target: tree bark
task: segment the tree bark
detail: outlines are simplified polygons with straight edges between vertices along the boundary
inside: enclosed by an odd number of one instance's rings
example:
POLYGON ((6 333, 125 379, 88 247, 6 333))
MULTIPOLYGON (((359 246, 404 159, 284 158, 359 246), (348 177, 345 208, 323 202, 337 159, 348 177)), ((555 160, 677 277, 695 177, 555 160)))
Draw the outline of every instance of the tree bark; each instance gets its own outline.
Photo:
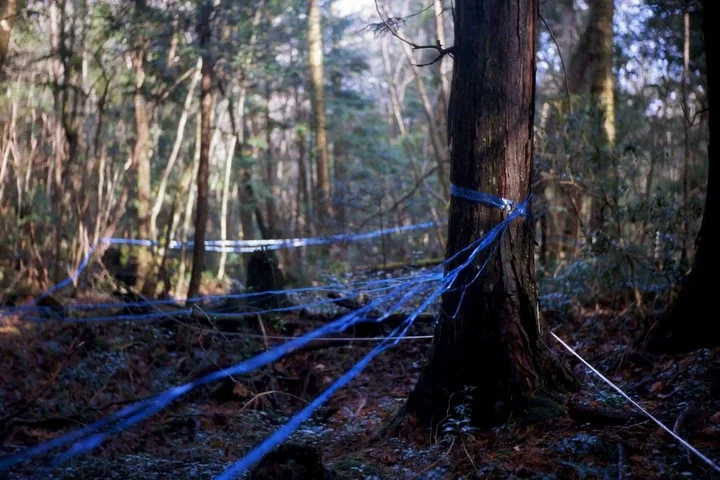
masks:
POLYGON ((11 35, 16 16, 18 13, 18 0, 0 0, 0 73, 2 72, 6 58, 8 53, 11 35))
MULTIPOLYGON (((149 42, 145 36, 139 36, 136 42, 132 60, 135 74, 134 99, 136 136, 132 159, 133 171, 135 175, 137 192, 137 216, 138 236, 142 239, 150 239, 152 234, 151 207, 151 169, 149 153, 150 133, 150 111, 144 89, 146 75, 144 70, 149 42)), ((145 287, 154 284, 147 278, 151 273, 152 253, 145 249, 140 249, 137 254, 138 260, 138 280, 136 288, 146 294, 152 293, 145 287)), ((146 13, 148 8, 145 0, 135 0, 135 14, 141 19, 146 13)))
POLYGON ((161 211, 164 201, 167 183, 173 168, 179 157, 181 147, 185 136, 184 132, 191 107, 197 84, 201 77, 202 60, 198 58, 197 68, 197 72, 193 75, 184 103, 182 112, 178 122, 175 141, 159 184, 154 205, 153 204, 151 215, 151 234, 153 240, 157 241, 157 219, 161 211))
POLYGON ((202 273, 204 271, 205 237, 208 218, 208 190, 210 146, 212 134, 213 94, 213 60, 210 51, 211 29, 210 23, 213 10, 212 0, 208 0, 200 6, 198 27, 199 45, 202 52, 201 109, 200 157, 197 178, 197 193, 193 255, 193 266, 188 291, 188 298, 198 296, 202 273))
POLYGON ((689 201, 690 195, 689 183, 691 158, 692 154, 690 134, 690 122, 688 110, 688 88, 690 60, 690 13, 686 4, 684 15, 684 34, 683 57, 682 92, 683 126, 684 145, 683 158, 683 212, 681 246, 681 258, 680 265, 684 270, 689 264, 689 259, 691 254, 690 247, 690 221, 689 216, 691 212, 689 201))
MULTIPOLYGON (((232 167, 237 141, 237 137, 233 135, 228 151, 226 155, 223 181, 221 203, 220 227, 221 235, 221 240, 226 241, 228 232, 228 213, 229 189, 232 167)), ((225 276, 225 272, 227 257, 227 252, 223 250, 220 256, 217 277, 219 280, 223 280, 225 276)))
POLYGON ((593 109, 597 116, 596 124, 600 126, 599 140, 601 147, 614 148, 616 139, 614 87, 613 60, 613 30, 614 0, 597 0, 592 3, 590 25, 588 29, 593 40, 590 46, 592 58, 590 90, 593 109))
MULTIPOLYGON (((584 85, 589 85, 591 110, 593 118, 591 124, 591 143, 597 151, 590 166, 595 176, 607 179, 617 181, 612 154, 616 140, 613 59, 613 30, 614 0, 595 0, 590 6, 588 24, 568 68, 568 88, 573 95, 579 93, 584 85)), ((604 221, 602 205, 605 201, 605 187, 595 182, 595 191, 588 203, 587 222, 590 232, 602 229, 604 221)))
MULTIPOLYGON (((174 290, 176 296, 180 296, 184 288, 186 280, 186 258, 187 252, 185 240, 190 229, 191 224, 197 186, 193 181, 197 176, 200 161, 201 131, 201 121, 196 121, 195 143, 194 145, 193 160, 191 164, 187 165, 180 182, 177 195, 185 200, 182 225, 178 222, 173 222, 175 226, 180 228, 180 232, 178 236, 183 242, 181 249, 177 280, 174 290)), ((171 229, 170 238, 176 238, 175 232, 171 229)), ((177 215, 181 214, 179 210, 175 214, 177 215)))
POLYGON ((720 12, 716 0, 703 0, 703 26, 707 68, 707 92, 709 115, 710 143, 708 147, 709 165, 706 202, 702 223, 696 242, 696 253, 692 269, 683 282, 678 297, 667 313, 649 334, 647 345, 650 350, 666 352, 686 351, 695 348, 720 345, 720 336, 715 320, 708 317, 708 312, 714 312, 714 296, 716 292, 716 273, 720 265, 719 233, 720 213, 720 174, 718 170, 717 147, 720 137, 720 92, 719 77, 713 69, 718 63, 718 53, 715 41, 719 40, 713 21, 720 12))
POLYGON ((317 172, 316 176, 318 192, 317 198, 318 202, 317 209, 320 218, 321 228, 333 216, 333 209, 330 197, 331 187, 329 158, 324 93, 323 50, 320 4, 319 0, 309 0, 308 27, 309 64, 311 81, 312 126, 315 137, 315 150, 317 162, 317 172))
MULTIPOLYGON (((466 386, 477 389, 470 402, 472 422, 481 426, 506 420, 510 414, 530 407, 543 389, 553 385, 548 379, 562 370, 550 362, 542 346, 543 324, 539 314, 534 264, 533 226, 531 219, 521 218, 511 224, 498 249, 488 248, 489 260, 483 274, 470 284, 478 270, 469 268, 458 279, 458 285, 468 285, 465 295, 458 288, 443 295, 440 317, 429 359, 414 390, 409 397, 405 410, 424 426, 437 426, 455 406, 468 400, 462 396, 466 386)), ((535 29, 539 1, 533 0, 457 0, 455 6, 455 63, 448 116, 448 131, 451 155, 451 179, 457 185, 521 202, 529 196, 532 175, 535 78, 535 29)), ((502 210, 488 208, 452 196, 450 206, 450 223, 446 258, 450 258, 500 222, 505 214, 502 210)), ((456 267, 465 258, 458 258, 448 268, 456 267)))
POLYGON ((270 114, 272 91, 270 84, 267 84, 265 112, 264 110, 266 148, 264 158, 265 162, 263 171, 265 176, 264 180, 264 184, 270 193, 265 200, 265 210, 266 212, 265 221, 258 221, 259 225, 264 223, 264 226, 260 228, 263 238, 275 238, 277 229, 278 219, 278 213, 276 207, 275 187, 274 183, 277 165, 274 157, 273 146, 273 132, 275 126, 270 114))

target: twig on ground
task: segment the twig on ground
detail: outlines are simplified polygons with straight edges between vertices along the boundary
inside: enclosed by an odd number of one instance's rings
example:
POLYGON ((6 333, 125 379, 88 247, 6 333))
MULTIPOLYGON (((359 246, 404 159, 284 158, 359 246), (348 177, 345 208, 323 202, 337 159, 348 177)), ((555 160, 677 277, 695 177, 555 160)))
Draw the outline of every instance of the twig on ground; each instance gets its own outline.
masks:
MULTIPOLYGON (((679 432, 686 420, 688 416, 694 405, 692 401, 689 401, 685 409, 680 413, 673 426, 673 432, 679 436, 680 434, 679 432)), ((687 448, 681 447, 686 451, 687 459, 689 464, 692 464, 691 452, 687 448)))

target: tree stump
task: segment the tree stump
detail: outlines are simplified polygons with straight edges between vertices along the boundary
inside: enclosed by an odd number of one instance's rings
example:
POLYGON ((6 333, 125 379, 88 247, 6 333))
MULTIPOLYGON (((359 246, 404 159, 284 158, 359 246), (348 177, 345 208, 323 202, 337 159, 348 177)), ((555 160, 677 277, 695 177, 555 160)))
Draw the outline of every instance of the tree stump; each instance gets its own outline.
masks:
MULTIPOLYGON (((248 261, 247 268, 247 272, 246 293, 258 293, 265 292, 280 291, 285 289, 285 281, 283 273, 280 269, 278 260, 274 252, 266 250, 256 250, 251 255, 248 261)), ((290 304, 289 300, 285 294, 267 294, 265 295, 254 295, 246 298, 245 305, 259 311, 265 311, 284 307, 290 304)))

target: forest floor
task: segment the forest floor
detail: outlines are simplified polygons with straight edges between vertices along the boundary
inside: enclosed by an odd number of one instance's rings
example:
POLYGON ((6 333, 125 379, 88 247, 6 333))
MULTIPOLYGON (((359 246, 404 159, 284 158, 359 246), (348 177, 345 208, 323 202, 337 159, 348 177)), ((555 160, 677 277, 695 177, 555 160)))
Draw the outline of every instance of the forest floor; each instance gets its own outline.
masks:
MULTIPOLYGON (((446 479, 467 478, 527 479, 720 478, 570 356, 561 353, 584 386, 582 391, 563 397, 570 415, 524 427, 476 431, 455 435, 439 431, 416 437, 378 438, 376 434, 398 410, 417 379, 431 344, 427 339, 406 340, 374 360, 356 379, 334 396, 288 440, 291 445, 312 445, 321 451, 328 479, 446 479)), ((0 325, 0 457, 46 441, 117 411, 126 405, 246 358, 281 341, 263 337, 257 321, 237 332, 223 333, 200 324, 180 326, 157 322, 67 324, 54 322, 32 323, 18 317, 6 317, 0 325)), ((248 377, 233 378, 197 389, 127 432, 113 435, 91 453, 50 468, 45 457, 0 473, 0 479, 41 478, 64 479, 212 479, 254 447, 367 353, 374 342, 358 341, 351 344, 325 342, 297 352, 248 377)), ((572 318, 552 317, 550 327, 598 369, 662 421, 711 458, 720 459, 720 350, 699 350, 686 355, 656 356, 631 348, 643 324, 630 308, 619 311, 594 308, 575 313, 572 318)), ((289 314, 283 320, 298 332, 309 331, 321 323, 289 314)), ((417 323, 410 335, 432 335, 432 322, 417 323)), ((81 294, 63 301, 83 302, 108 300, 93 294, 81 294)), ((264 325, 266 335, 288 335, 264 325)))

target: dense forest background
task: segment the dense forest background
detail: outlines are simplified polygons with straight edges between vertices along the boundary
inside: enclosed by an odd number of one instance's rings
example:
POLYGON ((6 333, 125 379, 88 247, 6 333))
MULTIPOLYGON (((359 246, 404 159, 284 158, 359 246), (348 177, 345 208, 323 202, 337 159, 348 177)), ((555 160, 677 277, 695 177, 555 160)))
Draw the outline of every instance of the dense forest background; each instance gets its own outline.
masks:
MULTIPOLYGON (((452 67, 449 55, 429 66, 438 52, 414 47, 393 37, 382 25, 373 3, 320 2, 322 37, 312 38, 306 2, 265 1, 244 3, 146 2, 4 2, 12 35, 3 40, 3 112, 0 178, 2 285, 5 296, 21 284, 40 289, 66 277, 102 237, 150 238, 162 244, 149 255, 144 249, 123 248, 122 262, 136 261, 145 292, 183 296, 188 287, 191 251, 163 253, 165 239, 193 239, 197 225, 195 199, 207 217, 203 235, 212 240, 302 237, 363 231, 435 221, 436 229, 374 241, 341 254, 318 246, 281 254, 286 270, 299 278, 313 278, 319 270, 342 272, 368 258, 405 261, 414 255, 441 257, 447 213, 449 160, 445 122, 452 67), (314 74, 317 54, 325 73, 314 74)), ((630 292, 635 296, 671 286, 690 265, 703 202, 707 167, 707 128, 700 4, 680 1, 617 1, 614 10, 572 1, 542 3, 537 60, 536 150, 533 186, 539 262, 556 301, 591 300, 630 292), (605 123, 597 122, 596 110, 607 112, 605 123)), ((377 7, 415 45, 452 43, 451 6, 436 2, 429 6, 408 2, 377 7)), ((205 253, 204 280, 242 276, 244 263, 240 254, 205 253)))
POLYGON ((711 173, 709 88, 715 96, 708 7, 713 0, 506 0, 441 0, 132 0, 0 0, 0 359, 0 465, 20 478, 36 473, 31 446, 49 440, 68 447, 60 463, 95 449, 99 455, 75 460, 58 478, 198 478, 259 464, 249 478, 627 478, 702 477, 720 469, 711 459, 667 441, 683 435, 714 459, 720 451, 720 350, 720 340, 705 312, 711 306, 718 176, 711 173), (308 424, 263 461, 265 444, 306 409, 308 424), (79 441, 69 431, 106 417, 98 435, 79 441), (625 400, 633 397, 658 418, 627 412, 625 400), (397 353, 361 373, 374 357, 394 346, 397 353), (457 190, 466 187, 486 195, 479 200, 457 190), (125 429, 124 443, 104 442, 125 429), (160 421, 129 429, 157 413, 160 421))

